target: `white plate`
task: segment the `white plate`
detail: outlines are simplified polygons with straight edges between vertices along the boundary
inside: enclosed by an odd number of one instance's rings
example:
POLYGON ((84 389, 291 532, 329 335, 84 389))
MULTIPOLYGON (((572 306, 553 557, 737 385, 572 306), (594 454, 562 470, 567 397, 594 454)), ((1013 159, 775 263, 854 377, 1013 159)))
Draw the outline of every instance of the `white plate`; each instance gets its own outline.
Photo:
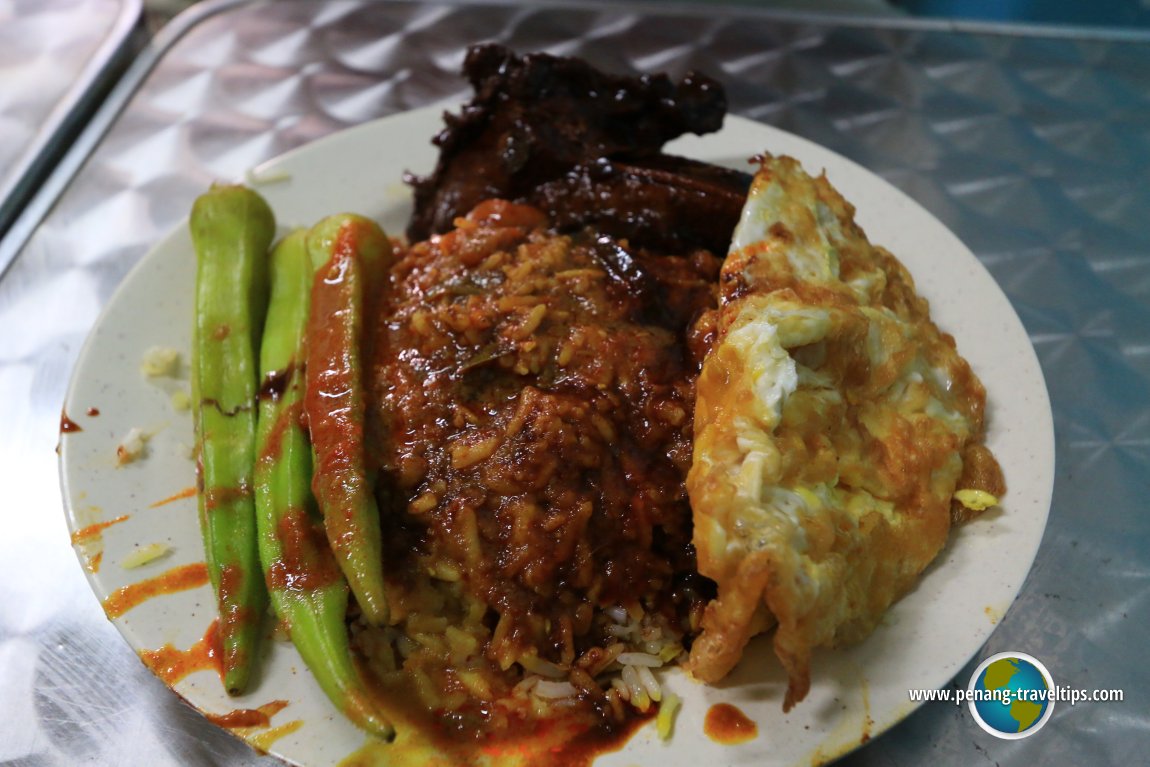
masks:
MULTIPOLYGON (((677 671, 666 674, 664 683, 684 698, 670 745, 659 741, 649 723, 621 751, 599 758, 602 765, 792 764, 830 759, 881 733, 914 710, 907 689, 943 687, 978 650, 1013 601, 1032 563, 1046 524, 1053 478, 1053 428, 1045 383, 1026 332, 999 287, 965 246, 911 199, 855 164, 819 146, 766 126, 732 117, 718 135, 680 139, 669 150, 742 169, 748 157, 764 150, 796 156, 812 174, 821 171, 858 207, 858 219, 873 241, 889 248, 910 268, 940 327, 950 332, 989 390, 989 443, 1005 470, 1009 489, 1003 508, 961 528, 913 592, 893 607, 877 631, 858 647, 816 654, 811 695, 787 716, 780 711, 785 679, 765 640, 756 640, 731 678, 715 688, 694 684, 677 671), (731 701, 758 723, 759 737, 740 746, 720 746, 703 735, 702 720, 710 704, 731 701)), ((126 514, 129 518, 104 530, 102 567, 88 576, 101 601, 122 586, 204 558, 192 497, 152 508, 151 504, 194 484, 191 418, 170 406, 170 389, 186 385, 195 259, 189 237, 182 226, 151 251, 122 283, 80 354, 65 409, 84 431, 63 435, 59 461, 71 530, 126 514), (149 381, 138 370, 143 351, 156 344, 182 350, 184 367, 179 381, 149 381), (115 469, 116 443, 133 426, 152 433, 144 459, 115 469), (141 569, 125 570, 119 563, 135 546, 159 542, 172 546, 170 555, 141 569), (101 410, 98 418, 84 415, 91 406, 101 410)), ((283 225, 308 225, 326 214, 349 210, 375 216, 393 233, 401 233, 411 205, 400 177, 405 170, 428 171, 436 159, 429 139, 440 127, 440 108, 433 107, 374 122, 334 135, 257 168, 260 177, 284 174, 288 178, 261 187, 283 225)), ((275 717, 262 745, 284 759, 311 767, 331 765, 362 745, 365 738, 327 702, 288 644, 274 642, 255 688, 244 698, 228 700, 215 673, 204 671, 187 677, 174 688, 202 711, 218 713, 284 700, 290 704, 275 717)), ((151 599, 113 621, 133 648, 188 647, 201 637, 215 614, 208 586, 151 599)), ((101 544, 76 546, 82 562, 101 544)))

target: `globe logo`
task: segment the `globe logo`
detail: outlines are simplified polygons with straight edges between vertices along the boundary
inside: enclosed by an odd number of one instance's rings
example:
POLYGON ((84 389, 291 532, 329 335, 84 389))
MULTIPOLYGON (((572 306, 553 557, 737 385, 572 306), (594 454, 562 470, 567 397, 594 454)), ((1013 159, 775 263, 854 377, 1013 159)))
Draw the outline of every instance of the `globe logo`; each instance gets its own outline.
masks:
POLYGON ((968 704, 975 721, 988 733, 1003 739, 1019 739, 1030 736, 1043 726, 1053 713, 1056 690, 1051 674, 1042 663, 1030 655, 1016 652, 1004 652, 992 656, 981 663, 972 676, 968 689, 968 704))

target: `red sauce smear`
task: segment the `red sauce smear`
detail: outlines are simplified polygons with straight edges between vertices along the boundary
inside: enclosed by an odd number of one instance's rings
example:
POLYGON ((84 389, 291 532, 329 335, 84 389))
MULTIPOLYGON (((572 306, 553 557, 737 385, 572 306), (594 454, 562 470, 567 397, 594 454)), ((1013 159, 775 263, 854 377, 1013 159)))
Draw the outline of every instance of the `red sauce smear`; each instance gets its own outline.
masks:
POLYGON ((60 433, 72 433, 82 431, 82 427, 70 419, 66 412, 62 410, 61 414, 60 425, 60 433))
MULTIPOLYGON (((243 593, 246 579, 253 576, 245 574, 242 568, 234 564, 225 564, 220 571, 217 602, 220 610, 222 635, 226 637, 237 637, 244 624, 251 622, 255 617, 250 608, 241 606, 239 595, 243 593)), ((225 646, 223 657, 224 668, 229 671, 243 666, 247 661, 245 651, 234 642, 225 646)))
POLYGON ((361 534, 356 520, 347 508, 363 480, 363 393, 359 365, 354 359, 361 353, 355 346, 366 307, 362 305, 352 310, 353 296, 362 289, 363 269, 356 255, 356 244, 361 227, 357 224, 340 228, 328 263, 316 273, 311 292, 312 303, 308 327, 307 380, 304 409, 307 415, 315 456, 313 490, 321 503, 340 503, 340 508, 325 512, 325 524, 336 549, 348 549, 348 543, 361 534))
POLYGON ((739 744, 756 738, 758 734, 757 724, 735 706, 727 703, 721 703, 710 706, 704 721, 704 732, 712 741, 726 745, 739 744))
POLYGON ((266 443, 257 460, 266 463, 272 463, 280 459, 283 451, 283 441, 289 429, 299 424, 303 413, 303 403, 297 400, 281 411, 266 438, 266 443))
POLYGON ((208 583, 208 574, 206 564, 201 562, 173 568, 153 578, 144 580, 121 588, 107 597, 103 604, 105 612, 110 620, 118 617, 147 600, 156 596, 192 589, 208 583))
POLYGON ((95 573, 99 572, 102 561, 103 552, 101 551, 87 558, 85 566, 90 572, 95 573))
MULTIPOLYGON (((594 727, 558 745, 553 746, 541 753, 531 753, 530 749, 511 741, 503 746, 502 754, 509 756, 517 752, 528 759, 523 763, 545 767, 590 767, 597 758, 605 754, 615 752, 624 747, 638 729, 652 717, 648 715, 637 715, 619 725, 609 728, 594 727)), ((497 764, 501 755, 501 748, 488 746, 482 749, 485 754, 494 758, 497 764)))
POLYGON ((74 546, 100 537, 105 529, 129 519, 129 515, 122 515, 113 519, 89 525, 73 532, 71 536, 71 541, 74 546))
POLYGON ((237 487, 215 487, 208 489, 206 493, 205 506, 207 510, 211 511, 225 505, 231 504, 251 496, 253 490, 245 483, 237 487))
POLYGON ((419 731, 418 736, 406 742, 387 743, 369 738, 363 747, 339 762, 338 767, 385 767, 398 764, 416 763, 427 758, 427 748, 434 748, 441 758, 432 762, 470 767, 481 763, 506 764, 518 767, 590 767, 601 756, 623 748, 639 728, 654 716, 652 712, 634 715, 624 722, 613 726, 588 726, 586 722, 561 714, 549 719, 525 722, 514 732, 481 732, 468 734, 449 730, 445 725, 446 720, 424 719, 424 712, 419 712, 413 724, 419 731))
POLYGON ((305 509, 290 509, 278 523, 279 539, 282 545, 282 556, 271 564, 268 579, 270 588, 280 591, 310 591, 334 584, 342 577, 338 564, 327 548, 327 542, 323 529, 313 521, 305 509))
POLYGON ((192 485, 168 497, 149 505, 149 508, 155 508, 180 500, 196 496, 197 489, 192 485))
POLYGON ((100 415, 100 410, 96 407, 90 407, 86 409, 86 414, 90 417, 96 417, 100 415))
POLYGON ((192 673, 203 670, 215 670, 222 680, 223 675, 222 660, 222 649, 219 636, 218 619, 212 621, 203 637, 185 651, 168 644, 156 650, 145 650, 140 652, 140 657, 148 668, 170 687, 192 673))
POLYGON ((222 714, 211 714, 205 713, 205 717, 212 723, 222 727, 231 728, 258 727, 262 728, 270 726, 271 717, 288 706, 288 702, 284 700, 274 700, 255 709, 238 709, 222 714))

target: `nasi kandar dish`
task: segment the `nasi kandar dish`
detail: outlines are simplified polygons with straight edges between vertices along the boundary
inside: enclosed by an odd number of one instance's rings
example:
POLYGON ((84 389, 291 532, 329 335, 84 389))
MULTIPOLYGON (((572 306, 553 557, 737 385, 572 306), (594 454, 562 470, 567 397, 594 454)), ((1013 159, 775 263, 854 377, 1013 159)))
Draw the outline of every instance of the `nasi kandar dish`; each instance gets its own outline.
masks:
POLYGON ((661 670, 679 665, 702 682, 718 682, 738 663, 751 636, 767 631, 790 683, 782 707, 797 705, 809 690, 811 651, 862 640, 940 551, 955 527, 1006 492, 1001 470, 984 441, 986 392, 949 335, 935 325, 906 268, 857 227, 853 208, 825 179, 764 148, 752 175, 666 154, 662 146, 680 134, 718 131, 727 108, 721 84, 703 75, 621 77, 600 72, 582 61, 485 45, 470 49, 463 69, 476 93, 435 139, 441 155, 431 175, 410 178, 415 205, 405 239, 389 237, 361 215, 337 216, 274 242, 274 216, 251 190, 213 189, 234 198, 197 203, 192 222, 199 260, 195 375, 201 519, 220 610, 229 690, 240 691, 258 654, 259 616, 267 599, 326 693, 354 722, 386 740, 407 726, 468 751, 533 733, 568 745, 655 714, 665 734, 677 702, 659 683, 661 670))

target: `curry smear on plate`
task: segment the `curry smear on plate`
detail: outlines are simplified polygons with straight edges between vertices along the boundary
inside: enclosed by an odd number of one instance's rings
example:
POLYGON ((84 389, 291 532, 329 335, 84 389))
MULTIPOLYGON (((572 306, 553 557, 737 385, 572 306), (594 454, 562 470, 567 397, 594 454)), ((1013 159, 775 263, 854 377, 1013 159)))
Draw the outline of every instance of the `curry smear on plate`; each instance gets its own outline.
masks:
POLYGON ((197 491, 194 486, 189 486, 169 496, 149 504, 149 508, 156 508, 186 499, 195 498, 197 491))
POLYGON ((180 649, 169 643, 155 649, 140 650, 139 655, 146 666, 170 687, 189 675, 202 670, 214 670, 222 678, 223 673, 222 656, 223 652, 218 631, 219 619, 214 619, 210 623, 203 636, 187 649, 180 649))
POLYGON ((230 729, 243 728, 265 728, 270 726, 271 718, 288 706, 288 701, 280 700, 275 700, 254 709, 236 709, 220 714, 205 713, 205 717, 214 724, 230 729))
POLYGON ((401 708, 390 711, 399 727, 395 742, 385 743, 371 737, 359 748, 338 763, 338 767, 589 767, 602 755, 619 751, 651 717, 647 715, 636 716, 620 724, 603 723, 589 727, 585 718, 573 711, 566 715, 560 712, 545 720, 539 720, 517 732, 496 735, 476 741, 470 738, 460 740, 457 733, 444 730, 431 715, 418 715, 401 708))
POLYGON ((208 576, 206 565, 202 562, 174 567, 157 576, 124 586, 109 595, 103 601, 104 610, 109 619, 114 619, 152 598, 166 594, 193 589, 208 583, 208 576))
POLYGON ((727 703, 717 703, 709 707, 704 719, 703 730, 707 737, 718 744, 731 745, 742 743, 755 739, 758 735, 758 725, 735 705, 727 703))
POLYGON ((112 519, 91 524, 73 532, 71 535, 71 541, 74 546, 78 546, 87 543, 98 541, 104 531, 110 527, 121 523, 129 519, 129 515, 121 515, 112 519))
POLYGON ((74 421, 67 415, 66 411, 61 412, 59 431, 63 434, 79 432, 83 431, 82 427, 74 421))

